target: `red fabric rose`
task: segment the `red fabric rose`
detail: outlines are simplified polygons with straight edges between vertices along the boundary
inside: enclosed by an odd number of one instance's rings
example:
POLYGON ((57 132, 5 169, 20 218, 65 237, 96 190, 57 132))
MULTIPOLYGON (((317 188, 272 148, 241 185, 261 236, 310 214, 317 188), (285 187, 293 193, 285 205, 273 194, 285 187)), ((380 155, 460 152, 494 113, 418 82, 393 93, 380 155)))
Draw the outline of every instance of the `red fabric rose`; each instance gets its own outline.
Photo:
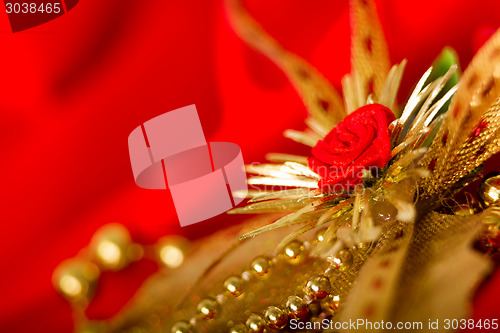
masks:
POLYGON ((333 190, 343 190, 351 188, 362 181, 362 170, 374 167, 381 168, 389 161, 391 148, 388 127, 395 118, 392 112, 387 108, 379 104, 370 104, 360 108, 343 119, 324 139, 319 141, 316 146, 312 148, 312 157, 308 159, 309 167, 323 178, 319 183, 320 187, 336 185, 342 186, 342 189, 333 190))

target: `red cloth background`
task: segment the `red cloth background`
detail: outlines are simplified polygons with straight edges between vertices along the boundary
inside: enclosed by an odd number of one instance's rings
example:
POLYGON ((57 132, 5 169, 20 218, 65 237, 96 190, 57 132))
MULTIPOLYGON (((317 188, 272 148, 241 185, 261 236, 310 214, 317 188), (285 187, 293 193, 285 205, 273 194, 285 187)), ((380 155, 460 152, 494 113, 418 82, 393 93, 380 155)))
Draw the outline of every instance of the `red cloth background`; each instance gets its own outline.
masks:
MULTIPOLYGON (((127 135, 139 124, 161 113, 190 104, 196 103, 208 141, 231 141, 241 146, 246 162, 262 160, 267 151, 308 153, 297 145, 280 137, 285 128, 302 128, 306 112, 299 98, 284 76, 272 63, 243 44, 228 27, 220 1, 188 1, 82 0, 72 11, 42 26, 12 34, 6 15, 0 14, 0 109, 1 121, 0 142, 2 179, 0 251, 0 332, 69 332, 73 328, 70 307, 52 288, 51 275, 58 263, 77 254, 101 225, 116 221, 127 226, 137 242, 150 243, 167 234, 178 233, 194 238, 243 219, 223 215, 181 230, 168 192, 139 189, 133 182, 127 148, 127 135)), ((406 57, 409 61, 400 98, 406 97, 411 87, 446 44, 456 48, 463 65, 467 64, 487 32, 500 26, 500 5, 499 1, 433 0, 409 1, 381 0, 377 3, 394 63, 406 57)), ((283 45, 310 61, 338 88, 341 77, 349 71, 349 42, 348 1, 339 1, 255 0, 248 4, 250 11, 283 45)), ((155 264, 142 260, 119 273, 107 274, 102 278, 96 298, 88 313, 93 319, 107 318, 119 311, 143 280, 156 269, 155 264)), ((500 277, 497 273, 476 299, 475 318, 499 318, 498 302, 500 277)))

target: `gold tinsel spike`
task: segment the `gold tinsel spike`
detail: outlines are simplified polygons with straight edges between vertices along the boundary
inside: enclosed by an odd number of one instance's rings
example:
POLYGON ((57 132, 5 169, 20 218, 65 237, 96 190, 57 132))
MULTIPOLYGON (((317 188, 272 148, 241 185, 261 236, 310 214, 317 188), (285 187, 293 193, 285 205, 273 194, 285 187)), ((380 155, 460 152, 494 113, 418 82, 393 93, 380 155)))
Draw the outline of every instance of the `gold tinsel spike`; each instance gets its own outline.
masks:
POLYGON ((266 177, 250 177, 247 181, 249 185, 259 185, 278 186, 301 187, 309 188, 313 189, 318 188, 317 180, 312 180, 308 178, 303 177, 299 177, 287 179, 280 178, 266 177))
POLYGON ((346 74, 342 79, 342 84, 344 99, 345 107, 347 111, 348 115, 349 114, 355 111, 358 107, 358 99, 356 93, 356 91, 352 77, 350 74, 346 74))
POLYGON ((312 130, 316 133, 322 138, 324 138, 328 133, 329 132, 327 128, 320 123, 315 119, 311 117, 308 117, 305 121, 306 125, 312 130))
POLYGON ((411 94, 410 98, 408 100, 401 116, 398 120, 399 123, 405 123, 417 106, 425 96, 422 96, 422 92, 425 84, 427 80, 432 72, 433 68, 431 66, 424 74, 419 81, 411 94))
POLYGON ((377 102, 384 87, 385 82, 391 67, 386 42, 373 0, 350 0, 350 12, 352 32, 351 59, 352 73, 352 77, 355 83, 354 85, 357 89, 358 99, 361 101, 366 101, 368 95, 373 94, 374 101, 377 102))
POLYGON ((245 165, 245 172, 252 174, 257 174, 263 176, 268 176, 285 179, 295 179, 297 174, 296 173, 292 173, 288 171, 289 168, 282 164, 259 164, 257 165, 255 164, 245 165))
MULTIPOLYGON (((233 191, 232 193, 234 197, 239 198, 254 198, 266 195, 267 194, 269 194, 269 192, 264 191, 260 190, 248 189, 244 189, 246 190, 241 190, 233 191)), ((251 201, 250 199, 249 203, 251 201)))
POLYGON ((454 86, 456 87, 451 88, 441 99, 430 108, 428 114, 426 114, 426 117, 424 122, 424 126, 429 126, 436 116, 438 112, 444 105, 454 94, 456 91, 458 87, 454 86))
POLYGON ((389 98, 387 107, 389 107, 394 112, 398 114, 400 114, 397 103, 397 94, 402 80, 403 74, 407 64, 407 60, 403 59, 396 69, 393 80, 391 81, 391 85, 389 91, 389 98))
POLYGON ((314 147, 317 143, 319 139, 305 132, 289 129, 284 131, 283 136, 284 134, 284 137, 288 138, 298 143, 300 143, 310 147, 314 147))
POLYGON ((301 208, 307 204, 309 200, 307 198, 302 200, 300 199, 284 199, 253 203, 244 207, 238 208, 233 209, 228 211, 229 214, 248 214, 259 213, 276 212, 291 211, 295 209, 301 208))
POLYGON ((275 64, 281 68, 288 77, 301 97, 305 105, 312 117, 329 130, 336 124, 345 117, 346 113, 343 107, 342 99, 333 87, 316 69, 303 59, 285 49, 263 29, 263 27, 252 18, 245 9, 239 0, 225 0, 229 21, 236 33, 249 45, 271 59, 275 64))
POLYGON ((315 228, 318 222, 319 221, 315 220, 311 222, 310 222, 297 230, 289 234, 278 243, 277 247, 276 245, 275 253, 279 253, 287 244, 294 240, 301 235, 315 228))
POLYGON ((292 199, 299 198, 306 195, 312 197, 317 196, 316 191, 312 191, 307 188, 298 188, 296 189, 289 189, 267 193, 254 197, 248 201, 249 203, 262 201, 281 198, 285 198, 292 199))
POLYGON ((290 161, 296 162, 305 165, 307 165, 307 161, 308 157, 304 156, 288 154, 278 153, 267 153, 265 157, 267 161, 278 163, 282 163, 290 161))
POLYGON ((285 216, 279 219, 273 223, 260 228, 256 229, 241 236, 240 235, 240 239, 246 239, 244 238, 254 237, 257 235, 267 231, 273 230, 300 222, 299 218, 304 214, 314 211, 317 207, 324 202, 321 200, 315 200, 317 201, 312 201, 305 206, 300 209, 285 216))
POLYGON ((289 162, 285 162, 285 166, 291 168, 292 170, 290 173, 296 172, 296 174, 301 175, 315 179, 320 180, 321 176, 311 170, 310 168, 303 165, 299 163, 288 161, 289 162))
MULTIPOLYGON (((405 67, 406 67, 407 61, 405 58, 401 63, 393 66, 392 67, 387 76, 383 89, 381 93, 378 97, 378 103, 383 105, 393 110, 396 110, 396 98, 402 78, 405 67)), ((373 98, 373 93, 368 96, 372 96, 373 98)))
POLYGON ((339 212, 343 212, 343 211, 346 207, 350 210, 350 205, 354 200, 355 199, 351 197, 351 198, 343 200, 343 201, 329 209, 323 214, 322 214, 318 220, 318 225, 321 225, 325 223, 329 220, 334 216, 336 216, 339 212))
POLYGON ((448 81, 454 74, 457 71, 458 67, 457 65, 452 65, 445 75, 435 81, 435 88, 432 90, 422 106, 414 121, 413 122, 412 129, 416 128, 420 121, 429 117, 433 118, 437 112, 454 93, 456 89, 450 89, 447 94, 436 103, 434 103, 436 98, 445 86, 448 81), (439 107, 433 115, 431 109, 434 110, 432 107, 436 107, 437 104, 439 107))

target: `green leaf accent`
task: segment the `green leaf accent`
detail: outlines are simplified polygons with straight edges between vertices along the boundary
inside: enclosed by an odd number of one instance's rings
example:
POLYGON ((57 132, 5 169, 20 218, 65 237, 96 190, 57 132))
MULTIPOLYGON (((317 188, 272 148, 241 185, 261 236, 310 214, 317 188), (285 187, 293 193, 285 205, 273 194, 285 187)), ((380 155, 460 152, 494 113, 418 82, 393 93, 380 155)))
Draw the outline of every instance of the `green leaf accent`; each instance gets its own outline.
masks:
MULTIPOLYGON (((436 101, 443 97, 450 89, 458 83, 461 73, 459 61, 458 56, 455 50, 447 45, 442 51, 439 56, 435 59, 432 65, 433 69, 426 83, 427 84, 433 81, 442 76, 449 70, 451 66, 456 64, 458 65, 458 69, 451 77, 443 89, 440 93, 435 99, 436 101)), ((448 109, 450 102, 451 101, 447 101, 444 105, 436 116, 436 117, 446 112, 448 109)))

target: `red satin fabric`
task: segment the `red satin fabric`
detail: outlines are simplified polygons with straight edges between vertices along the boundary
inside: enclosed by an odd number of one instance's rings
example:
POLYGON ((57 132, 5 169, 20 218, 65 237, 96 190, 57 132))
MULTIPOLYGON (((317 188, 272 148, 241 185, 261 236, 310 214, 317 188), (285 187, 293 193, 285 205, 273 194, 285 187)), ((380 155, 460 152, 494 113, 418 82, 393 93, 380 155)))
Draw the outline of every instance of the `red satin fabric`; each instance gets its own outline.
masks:
MULTIPOLYGON (((262 161, 267 151, 307 154, 307 150, 280 137, 285 128, 302 128, 306 112, 296 93, 277 67, 242 43, 229 28, 220 1, 188 1, 84 0, 68 13, 44 25, 12 35, 6 16, 0 16, 1 66, 0 88, 2 191, 1 276, 0 332, 69 332, 73 327, 70 306, 52 289, 51 272, 62 260, 75 256, 89 241, 95 230, 106 223, 118 222, 128 226, 135 241, 149 244, 164 235, 176 233, 195 238, 240 221, 245 217, 223 216, 180 229, 169 192, 140 189, 134 184, 127 149, 127 136, 135 127, 161 113, 195 103, 208 141, 229 141, 240 145, 245 162, 262 161)), ((489 29, 500 27, 500 2, 493 0, 474 2, 463 0, 422 0, 417 2, 390 0, 379 0, 378 6, 393 62, 400 62, 405 56, 409 60, 400 97, 405 99, 411 87, 446 44, 456 49, 463 64, 467 64, 489 29)), ((251 12, 283 45, 311 62, 339 89, 341 76, 349 71, 349 43, 348 4, 347 0, 306 2, 298 0, 254 1, 247 3, 251 12)), ((144 279, 156 269, 154 262, 142 261, 119 273, 106 273, 101 279, 97 295, 87 314, 94 319, 109 318, 121 308, 144 279)), ((476 318, 498 318, 500 314, 496 303, 500 293, 500 275, 496 273, 476 299, 474 314, 476 318)))

